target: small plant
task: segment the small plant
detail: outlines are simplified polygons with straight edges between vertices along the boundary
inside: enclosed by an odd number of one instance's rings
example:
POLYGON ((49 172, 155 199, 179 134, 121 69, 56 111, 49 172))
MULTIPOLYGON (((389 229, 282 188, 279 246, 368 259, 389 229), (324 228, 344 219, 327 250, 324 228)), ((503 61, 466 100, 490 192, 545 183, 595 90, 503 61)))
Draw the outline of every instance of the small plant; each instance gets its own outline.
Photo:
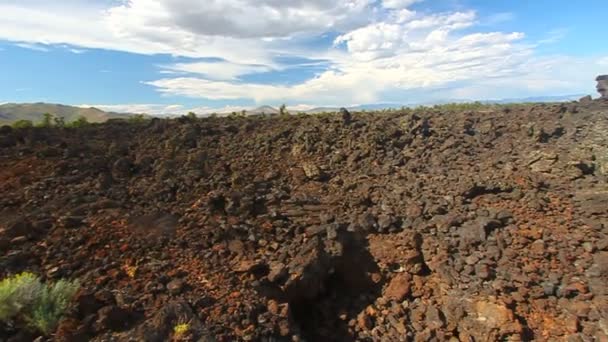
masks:
POLYGON ((173 330, 175 337, 179 338, 187 334, 190 330, 190 325, 188 322, 184 322, 180 320, 182 322, 180 322, 176 325, 175 325, 173 330))
POLYGON ((125 264, 123 267, 123 271, 126 273, 129 278, 135 278, 135 275, 136 277, 138 267, 136 266, 125 264))
POLYGON ((24 322, 29 329, 36 330, 45 335, 49 335, 57 326, 62 317, 67 311, 72 300, 79 288, 78 282, 72 282, 65 280, 60 280, 53 284, 43 284, 37 276, 29 272, 25 272, 5 279, 0 282, 0 320, 6 323, 11 322, 24 322))
POLYGON ((30 128, 34 126, 32 121, 30 120, 17 120, 19 121, 15 121, 12 125, 13 128, 17 129, 21 129, 30 128))

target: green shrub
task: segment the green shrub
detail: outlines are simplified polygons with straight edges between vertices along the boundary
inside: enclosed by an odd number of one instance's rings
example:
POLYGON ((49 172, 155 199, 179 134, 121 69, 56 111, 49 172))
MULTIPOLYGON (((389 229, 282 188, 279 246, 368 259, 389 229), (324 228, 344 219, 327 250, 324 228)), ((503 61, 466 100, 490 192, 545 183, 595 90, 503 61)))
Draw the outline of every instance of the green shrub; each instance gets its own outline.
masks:
POLYGON ((65 118, 63 117, 54 117, 54 125, 57 127, 62 128, 66 126, 65 118))
POLYGON ((137 124, 142 123, 146 121, 146 118, 144 114, 136 114, 128 117, 128 122, 137 124))
POLYGON ((20 120, 16 121, 12 124, 13 128, 18 129, 26 128, 30 128, 34 126, 32 121, 30 120, 20 120))
POLYGON ((76 120, 68 124, 67 127, 78 128, 84 127, 88 125, 89 125, 89 123, 86 117, 82 116, 79 116, 76 120))
POLYGON ((42 121, 38 124, 36 125, 39 127, 43 127, 47 128, 52 126, 53 121, 54 117, 52 114, 48 113, 45 113, 44 112, 42 121))
POLYGON ((36 329, 46 335, 54 331, 62 317, 67 312, 72 300, 79 288, 78 282, 72 282, 64 280, 60 280, 52 285, 48 285, 42 289, 32 306, 31 311, 26 314, 25 318, 32 328, 36 329))
POLYGON ((54 331, 62 317, 67 311, 72 300, 79 288, 78 282, 72 282, 65 280, 60 280, 53 284, 43 284, 38 277, 31 273, 26 272, 4 279, 0 284, 0 318, 3 322, 18 321, 25 323, 28 328, 36 330, 43 334, 47 335, 54 331))
POLYGON ((5 322, 13 319, 21 313, 26 308, 30 306, 34 301, 37 295, 42 290, 42 285, 40 281, 34 274, 25 272, 5 279, 0 282, 0 320, 5 322))

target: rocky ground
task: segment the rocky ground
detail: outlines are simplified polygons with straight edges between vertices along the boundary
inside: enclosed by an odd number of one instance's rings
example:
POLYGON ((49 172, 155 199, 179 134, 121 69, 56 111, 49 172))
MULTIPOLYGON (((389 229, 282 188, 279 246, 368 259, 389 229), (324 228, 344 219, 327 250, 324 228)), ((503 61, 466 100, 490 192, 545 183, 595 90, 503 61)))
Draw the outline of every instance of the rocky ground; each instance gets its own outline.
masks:
MULTIPOLYGON (((574 103, 501 106, 472 111, 451 112, 444 109, 344 115, 247 117, 159 120, 134 125, 115 121, 80 129, 0 130, 0 277, 27 270, 49 279, 79 279, 84 288, 75 300, 75 310, 62 322, 52 339, 63 341, 238 341, 468 341, 527 340, 608 341, 608 102, 586 100, 574 103), (191 326, 186 335, 175 336, 173 326, 186 322, 191 326)), ((0 325, 0 340, 27 341, 37 337, 0 325)))

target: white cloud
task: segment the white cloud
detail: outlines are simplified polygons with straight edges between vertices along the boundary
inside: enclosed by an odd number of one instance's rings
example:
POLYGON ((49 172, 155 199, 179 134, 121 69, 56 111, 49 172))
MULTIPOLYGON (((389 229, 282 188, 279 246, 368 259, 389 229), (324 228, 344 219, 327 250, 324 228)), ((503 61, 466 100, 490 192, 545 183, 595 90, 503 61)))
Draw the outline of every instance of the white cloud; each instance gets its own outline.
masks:
POLYGON ((524 71, 520 66, 533 54, 532 47, 519 42, 524 38, 524 34, 519 32, 505 33, 500 32, 463 34, 452 35, 459 30, 474 25, 476 18, 475 12, 458 12, 425 16, 421 15, 413 21, 398 23, 396 19, 368 25, 349 32, 336 38, 335 45, 345 44, 348 53, 334 53, 326 55, 334 66, 309 80, 292 86, 245 83, 224 78, 220 81, 199 77, 182 77, 164 78, 146 83, 157 88, 162 94, 222 100, 231 100, 245 98, 253 99, 258 103, 274 103, 291 100, 306 103, 327 103, 348 104, 380 101, 384 92, 405 91, 421 88, 438 88, 454 82, 473 82, 489 77, 506 76, 524 71))
POLYGON ((69 51, 75 54, 83 54, 87 52, 88 51, 84 49, 68 48, 69 51))
MULTIPOLYGON (((540 56, 535 47, 548 41, 529 42, 523 32, 488 32, 488 25, 505 22, 513 18, 513 13, 500 13, 481 19, 474 10, 467 10, 438 13, 410 10, 416 0, 131 0, 105 2, 105 7, 87 0, 70 0, 66 3, 34 0, 0 2, 0 40, 7 40, 27 46, 65 45, 76 53, 85 48, 107 49, 145 54, 165 54, 193 58, 194 62, 182 62, 159 66, 163 75, 160 79, 144 81, 163 95, 222 100, 253 99, 258 103, 347 104, 384 101, 388 93, 395 97, 422 90, 431 92, 448 87, 454 96, 484 97, 491 89, 508 97, 523 90, 541 93, 586 89, 581 75, 561 70, 558 63, 569 63, 582 69, 585 76, 597 72, 606 60, 592 60, 562 56, 540 56), (317 75, 297 84, 255 84, 242 81, 244 75, 281 70, 289 67, 278 62, 278 55, 323 60, 317 75), (322 36, 337 34, 333 47, 308 44, 322 36), (220 62, 198 60, 215 56, 220 62), (489 86, 500 83, 501 88, 489 86)), ((147 104, 120 108, 138 111, 165 113, 170 110, 185 111, 185 107, 147 104)))
POLYGON ((384 8, 393 9, 402 9, 410 6, 417 2, 419 2, 422 0, 382 0, 382 4, 384 8))
POLYGON ((366 61, 384 57, 389 57, 407 53, 413 50, 426 50, 439 46, 445 42, 450 32, 472 26, 475 21, 475 12, 457 12, 448 14, 420 15, 412 14, 412 18, 417 17, 413 20, 401 20, 404 18, 392 16, 385 22, 371 24, 367 26, 359 28, 337 37, 334 44, 344 44, 355 59, 366 61))
POLYGON ((16 46, 26 49, 42 52, 47 52, 49 51, 48 47, 45 46, 41 44, 21 43, 17 43, 16 46))
POLYGON ((152 115, 156 115, 179 114, 185 110, 183 105, 175 104, 165 105, 167 104, 128 104, 106 105, 101 105, 81 104, 76 107, 87 108, 93 107, 105 111, 109 112, 124 113, 144 113, 152 115))
POLYGON ((234 80, 243 75, 265 72, 273 69, 271 67, 263 65, 251 65, 232 63, 223 61, 225 62, 203 62, 179 63, 163 66, 164 72, 169 71, 169 73, 191 73, 198 74, 206 78, 216 80, 234 80))
POLYGON ((219 100, 230 100, 246 98, 254 99, 259 104, 270 102, 270 103, 285 102, 292 100, 310 103, 340 103, 347 99, 357 98, 359 102, 365 103, 377 100, 377 93, 381 86, 375 81, 375 89, 370 88, 366 90, 358 87, 362 84, 373 82, 374 75, 367 75, 363 73, 343 73, 332 71, 327 71, 308 81, 292 86, 243 83, 220 81, 213 81, 200 78, 186 77, 161 79, 147 83, 155 87, 163 94, 219 100))
POLYGON ((363 14, 373 2, 372 0, 260 0, 207 0, 203 1, 183 0, 129 0, 124 4, 110 9, 108 19, 116 28, 116 32, 126 35, 133 33, 159 35, 166 30, 184 31, 195 35, 239 38, 284 37, 303 32, 322 32, 329 29, 348 27, 364 18, 363 14))
POLYGON ((59 45, 67 44, 76 47, 114 50, 145 54, 169 54, 190 57, 217 57, 242 63, 272 63, 270 44, 250 39, 203 36, 181 29, 175 25, 161 26, 150 17, 154 13, 140 13, 142 17, 133 16, 129 17, 117 15, 115 12, 76 6, 67 10, 54 3, 32 6, 25 4, 8 4, 0 3, 0 12, 3 18, 0 22, 0 39, 21 43, 59 45))
MULTIPOLYGON (((200 116, 208 115, 214 113, 222 115, 229 114, 233 112, 252 111, 258 107, 252 106, 237 106, 229 105, 216 107, 202 106, 188 107, 177 104, 127 104, 105 105, 98 105, 83 104, 75 106, 83 108, 89 108, 94 107, 108 112, 125 113, 141 113, 158 116, 183 115, 192 112, 200 116)), ((306 111, 318 107, 318 105, 302 104, 290 104, 286 106, 288 111, 306 111)), ((332 107, 330 104, 325 107, 332 107)))

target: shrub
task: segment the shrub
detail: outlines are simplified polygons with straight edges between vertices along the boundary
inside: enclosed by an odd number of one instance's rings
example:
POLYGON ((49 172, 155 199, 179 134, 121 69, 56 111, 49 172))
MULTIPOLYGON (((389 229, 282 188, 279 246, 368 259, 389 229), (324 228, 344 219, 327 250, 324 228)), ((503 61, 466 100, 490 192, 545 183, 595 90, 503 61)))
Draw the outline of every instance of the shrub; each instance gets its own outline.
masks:
POLYGON ((279 108, 279 114, 282 115, 288 115, 287 109, 285 104, 282 104, 279 108))
POLYGON ((31 327, 47 335, 54 331, 62 317, 67 311, 72 300, 79 288, 78 282, 72 282, 64 280, 60 280, 52 285, 48 285, 42 288, 32 306, 31 310, 25 315, 25 319, 31 327))
POLYGON ((5 279, 0 282, 0 320, 4 322, 15 321, 26 323, 28 328, 36 330, 43 334, 48 335, 55 329, 62 317, 67 311, 72 300, 79 288, 78 282, 72 282, 65 280, 60 280, 54 284, 43 284, 38 277, 31 273, 26 272, 5 279))
POLYGON ((44 112, 42 121, 36 126, 41 127, 45 127, 47 128, 52 126, 53 120, 53 115, 49 113, 45 113, 44 112))
POLYGON ((65 119, 64 117, 54 117, 54 123, 56 127, 62 128, 66 126, 65 119))
POLYGON ((67 125, 68 127, 77 128, 85 127, 85 126, 89 125, 89 123, 86 117, 82 116, 79 116, 76 120, 72 122, 67 125))
POLYGON ((5 279, 0 282, 0 320, 5 322, 13 319, 21 313, 23 309, 31 306, 37 295, 42 290, 42 285, 37 277, 31 273, 26 272, 5 279))
POLYGON ((137 124, 142 123, 146 121, 146 118, 144 114, 136 114, 128 117, 128 122, 137 124))
POLYGON ((30 120, 18 120, 12 124, 13 128, 17 129, 30 128, 34 126, 32 121, 30 120))

